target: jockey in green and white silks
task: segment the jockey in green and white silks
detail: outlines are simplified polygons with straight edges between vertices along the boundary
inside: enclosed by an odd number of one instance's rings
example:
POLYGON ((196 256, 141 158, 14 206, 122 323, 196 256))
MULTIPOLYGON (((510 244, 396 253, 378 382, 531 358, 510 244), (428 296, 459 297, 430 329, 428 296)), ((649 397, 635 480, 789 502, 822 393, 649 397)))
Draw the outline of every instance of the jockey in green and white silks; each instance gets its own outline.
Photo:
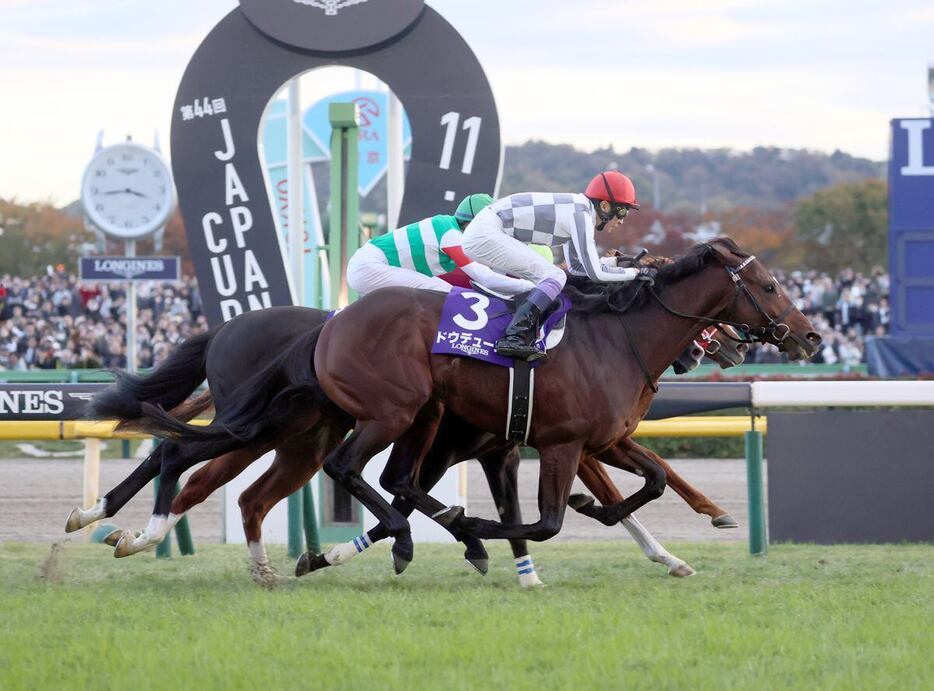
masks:
POLYGON ((480 210, 492 203, 492 198, 485 194, 474 194, 465 198, 458 206, 454 215, 436 215, 408 225, 386 234, 372 239, 357 251, 348 262, 347 273, 348 284, 361 296, 381 288, 394 286, 421 288, 449 293, 453 285, 438 277, 460 268, 472 281, 496 292, 511 295, 531 290, 534 286, 531 282, 502 275, 468 258, 462 250, 462 230, 480 210))

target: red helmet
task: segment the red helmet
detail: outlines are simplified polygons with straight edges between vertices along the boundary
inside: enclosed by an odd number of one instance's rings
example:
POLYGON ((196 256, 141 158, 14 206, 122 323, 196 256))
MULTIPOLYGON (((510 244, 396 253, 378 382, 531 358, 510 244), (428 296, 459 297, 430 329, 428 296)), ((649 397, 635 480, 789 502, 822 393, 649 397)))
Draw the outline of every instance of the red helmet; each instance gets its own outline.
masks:
POLYGON ((617 171, 606 171, 595 176, 588 185, 584 193, 589 198, 593 200, 605 200, 614 205, 622 205, 639 210, 639 204, 636 198, 636 192, 632 181, 625 175, 617 171))

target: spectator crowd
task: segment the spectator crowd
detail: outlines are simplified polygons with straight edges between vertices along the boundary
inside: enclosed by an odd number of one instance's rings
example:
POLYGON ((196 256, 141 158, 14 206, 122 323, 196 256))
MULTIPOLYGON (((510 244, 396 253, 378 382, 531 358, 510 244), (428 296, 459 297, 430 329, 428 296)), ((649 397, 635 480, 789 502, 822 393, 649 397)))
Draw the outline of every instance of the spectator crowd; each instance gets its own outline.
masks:
MULTIPOLYGON (((0 369, 14 370, 76 368, 126 367, 127 283, 97 284, 79 283, 76 276, 62 272, 50 272, 42 277, 24 278, 7 275, 0 277, 0 369)), ((887 333, 891 316, 888 298, 889 278, 879 267, 866 275, 847 269, 835 276, 813 271, 775 274, 799 309, 809 317, 824 338, 824 347, 810 362, 851 365, 865 361, 864 337, 887 333)), ((207 329, 194 279, 186 278, 177 283, 139 283, 137 290, 138 368, 157 366, 175 345, 192 335, 207 329)), ((746 361, 760 363, 784 362, 786 358, 773 347, 756 347, 746 361)))
MULTIPOLYGON (((816 271, 786 273, 776 270, 775 275, 797 307, 810 319, 824 340, 823 349, 808 362, 817 363, 855 365, 865 361, 865 337, 888 334, 891 315, 889 300, 889 275, 877 266, 867 275, 846 268, 835 277, 816 271)), ((758 363, 784 362, 786 358, 773 347, 757 347, 747 360, 758 363)))
MULTIPOLYGON (((29 278, 6 275, 0 276, 0 369, 16 370, 126 367, 127 283, 80 284, 75 275, 51 271, 46 275, 29 278)), ((174 346, 191 335, 207 329, 195 281, 186 278, 176 283, 139 283, 137 287, 137 367, 144 368, 155 366, 165 359, 174 346)))

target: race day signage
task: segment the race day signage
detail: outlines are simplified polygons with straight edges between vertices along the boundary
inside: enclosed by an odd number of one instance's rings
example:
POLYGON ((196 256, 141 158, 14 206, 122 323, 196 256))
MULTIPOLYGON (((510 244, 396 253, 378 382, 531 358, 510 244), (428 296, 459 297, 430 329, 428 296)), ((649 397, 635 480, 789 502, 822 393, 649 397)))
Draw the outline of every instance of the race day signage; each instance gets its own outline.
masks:
POLYGON ((168 282, 179 280, 179 257, 173 256, 133 257, 117 256, 101 256, 97 257, 81 257, 79 263, 79 280, 84 281, 164 281, 168 282))
POLYGON ((292 77, 321 66, 347 66, 370 72, 386 83, 401 100, 411 128, 412 146, 399 223, 454 210, 459 199, 474 192, 497 192, 502 153, 497 112, 490 85, 476 57, 455 29, 421 0, 243 0, 204 39, 189 63, 178 90, 172 116, 171 159, 180 205, 208 321, 214 326, 245 311, 292 303, 287 274, 262 168, 258 131, 264 110, 277 91, 292 77))

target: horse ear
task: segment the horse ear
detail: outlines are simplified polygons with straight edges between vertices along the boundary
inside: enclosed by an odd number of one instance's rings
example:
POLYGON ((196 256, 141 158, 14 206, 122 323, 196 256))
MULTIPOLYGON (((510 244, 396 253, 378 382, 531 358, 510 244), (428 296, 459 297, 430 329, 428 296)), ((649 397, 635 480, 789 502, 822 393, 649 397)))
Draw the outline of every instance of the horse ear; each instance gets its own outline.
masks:
POLYGON ((719 262, 728 265, 734 263, 737 257, 735 250, 738 249, 734 242, 726 237, 713 240, 707 244, 711 249, 719 262))

